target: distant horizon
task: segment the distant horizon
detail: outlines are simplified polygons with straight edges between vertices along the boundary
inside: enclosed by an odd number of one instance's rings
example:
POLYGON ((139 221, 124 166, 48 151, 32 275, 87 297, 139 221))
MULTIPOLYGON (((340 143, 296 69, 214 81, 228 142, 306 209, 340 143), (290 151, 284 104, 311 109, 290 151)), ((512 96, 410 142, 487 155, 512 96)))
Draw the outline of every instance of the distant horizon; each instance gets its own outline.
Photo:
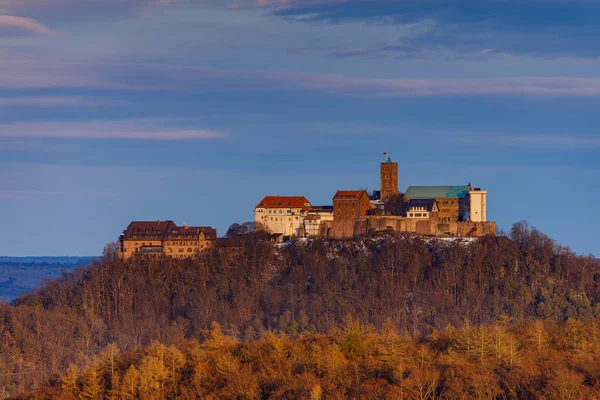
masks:
POLYGON ((88 255, 84 256, 74 255, 75 256, 69 255, 55 255, 51 256, 43 255, 42 256, 38 255, 15 256, 8 255, 8 256, 4 255, 0 255, 0 262, 3 259, 62 259, 67 258, 80 259, 84 259, 91 258, 89 259, 98 258, 102 255, 94 255, 90 256, 88 255))

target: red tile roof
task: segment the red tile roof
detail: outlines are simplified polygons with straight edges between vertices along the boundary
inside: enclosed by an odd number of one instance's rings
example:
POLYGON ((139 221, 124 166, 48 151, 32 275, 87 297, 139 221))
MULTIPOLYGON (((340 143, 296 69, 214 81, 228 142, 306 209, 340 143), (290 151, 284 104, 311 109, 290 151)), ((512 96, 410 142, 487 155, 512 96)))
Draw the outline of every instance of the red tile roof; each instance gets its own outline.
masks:
POLYGON ((311 205, 307 198, 303 196, 267 196, 254 208, 265 208, 269 209, 282 208, 290 208, 306 210, 310 209, 311 205))
POLYGON ((360 198, 363 194, 363 193, 367 193, 363 190, 355 190, 347 191, 349 190, 344 191, 342 190, 335 193, 334 199, 347 198, 356 198, 356 199, 360 198))

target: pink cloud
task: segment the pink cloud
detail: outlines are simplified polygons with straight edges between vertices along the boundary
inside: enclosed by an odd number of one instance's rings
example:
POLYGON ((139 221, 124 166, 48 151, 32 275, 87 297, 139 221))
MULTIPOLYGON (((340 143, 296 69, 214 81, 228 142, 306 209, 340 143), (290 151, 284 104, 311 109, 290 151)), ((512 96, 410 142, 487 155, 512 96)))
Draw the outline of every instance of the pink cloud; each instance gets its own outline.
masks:
POLYGON ((276 0, 236 0, 230 2, 227 7, 231 9, 258 8, 273 7, 279 9, 283 9, 296 8, 302 6, 308 6, 326 4, 342 4, 348 2, 348 0, 276 0))
POLYGON ((227 138, 227 134, 223 132, 190 128, 173 128, 165 121, 151 119, 151 120, 90 121, 80 122, 29 122, 6 124, 0 125, 0 138, 19 139, 28 139, 32 138, 45 139, 59 138, 74 139, 120 139, 125 140, 129 139, 144 140, 202 140, 227 138))
POLYGON ((143 74, 148 82, 161 82, 155 89, 187 90, 208 89, 230 91, 254 91, 287 90, 320 92, 337 96, 368 97, 440 96, 489 95, 529 95, 552 96, 600 96, 600 77, 524 77, 484 78, 440 78, 436 79, 426 78, 422 79, 404 78, 373 78, 320 73, 241 71, 221 70, 198 67, 184 67, 160 65, 122 65, 123 70, 136 69, 136 75, 143 74))
POLYGON ((390 98, 412 96, 471 96, 504 95, 567 96, 600 96, 600 77, 510 77, 488 78, 375 78, 324 73, 300 72, 242 71, 157 64, 66 64, 25 60, 3 60, 0 64, 0 88, 83 88, 109 90, 167 91, 184 92, 199 90, 238 92, 283 90, 322 93, 334 96, 390 98))
POLYGON ((118 100, 98 100, 79 97, 59 96, 44 96, 42 97, 0 97, 0 106, 25 107, 65 107, 88 106, 118 106, 127 105, 127 102, 118 100))
POLYGON ((55 34, 55 32, 32 19, 10 15, 0 15, 0 30, 5 29, 12 31, 33 33, 37 34, 46 35, 51 35, 55 34))
POLYGON ((111 78, 104 76, 115 70, 109 65, 101 66, 95 65, 59 63, 50 61, 22 58, 24 59, 5 59, 0 61, 0 88, 12 89, 23 88, 88 88, 111 89, 133 89, 137 86, 123 85, 112 82, 111 78))
POLYGON ((5 106, 31 106, 48 107, 71 106, 79 105, 83 104, 84 100, 77 97, 53 97, 49 96, 47 97, 22 97, 0 98, 0 105, 5 106))
POLYGON ((0 141, 0 151, 5 150, 26 150, 39 149, 47 146, 46 145, 38 142, 30 141, 8 140, 10 141, 0 141))

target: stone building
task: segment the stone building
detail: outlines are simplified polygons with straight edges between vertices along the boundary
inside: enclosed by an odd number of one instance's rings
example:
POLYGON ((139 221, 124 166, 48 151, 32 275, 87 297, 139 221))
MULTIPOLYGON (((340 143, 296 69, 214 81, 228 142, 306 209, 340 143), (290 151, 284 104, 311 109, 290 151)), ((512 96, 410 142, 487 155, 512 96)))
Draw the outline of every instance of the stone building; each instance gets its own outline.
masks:
POLYGON ((420 218, 427 219, 433 216, 436 216, 439 212, 439 208, 435 199, 414 199, 407 202, 406 210, 406 214, 407 218, 420 218))
POLYGON ((379 199, 385 203, 389 199, 394 196, 399 196, 398 183, 398 162, 392 162, 390 153, 383 153, 387 157, 387 161, 380 164, 380 195, 379 199))
POLYGON ((297 237, 304 236, 304 219, 311 208, 310 202, 303 196, 265 196, 254 209, 255 223, 260 224, 273 234, 279 234, 283 237, 297 237))
POLYGON ((276 196, 267 196, 255 207, 255 222, 262 224, 273 234, 280 238, 289 237, 316 236, 344 238, 379 231, 387 230, 437 236, 479 236, 496 234, 496 223, 487 221, 487 192, 478 188, 473 189, 470 183, 466 185, 440 186, 409 186, 404 194, 400 193, 398 186, 398 163, 392 161, 389 153, 383 153, 387 158, 385 162, 380 163, 380 190, 374 190, 371 196, 364 190, 337 191, 333 199, 333 206, 314 206, 303 196, 284 197, 276 196))
POLYGON ((454 221, 464 221, 468 219, 468 214, 470 210, 469 193, 472 189, 470 184, 462 186, 409 186, 404 195, 404 201, 409 203, 413 200, 435 200, 440 210, 434 216, 438 222, 443 222, 448 223, 454 221))
POLYGON ((304 232, 307 237, 320 235, 322 225, 333 221, 334 217, 333 210, 333 206, 312 206, 308 212, 304 219, 304 232))
POLYGON ((136 256, 159 256, 163 255, 174 258, 195 258, 214 247, 217 236, 217 230, 211 227, 204 227, 178 226, 172 221, 135 221, 131 222, 127 228, 119 238, 118 245, 118 257, 123 260, 136 256))
POLYGON ((338 191, 333 198, 333 211, 334 215, 332 229, 333 236, 338 237, 350 237, 354 236, 354 223, 356 219, 362 216, 366 216, 370 207, 371 201, 367 192, 363 190, 353 190, 349 191, 338 191))
POLYGON ((334 219, 332 223, 321 224, 320 235, 328 237, 348 237, 380 231, 412 232, 424 235, 439 236, 480 236, 496 234, 496 223, 487 221, 487 192, 477 188, 473 189, 470 184, 447 186, 409 186, 403 195, 398 191, 398 163, 392 162, 388 152, 383 154, 387 156, 387 161, 380 164, 381 191, 374 191, 369 203, 367 194, 360 191, 339 191, 334 198, 334 219), (383 203, 396 195, 402 206, 399 213, 390 215, 380 209, 383 203))

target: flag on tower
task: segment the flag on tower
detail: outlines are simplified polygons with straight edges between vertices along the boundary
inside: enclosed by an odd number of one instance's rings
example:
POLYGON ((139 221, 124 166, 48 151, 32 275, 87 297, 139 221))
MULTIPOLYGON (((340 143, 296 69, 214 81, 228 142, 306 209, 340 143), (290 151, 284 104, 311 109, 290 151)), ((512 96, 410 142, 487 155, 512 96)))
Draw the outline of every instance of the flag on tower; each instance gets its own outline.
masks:
POLYGON ((386 157, 388 155, 386 151, 384 154, 383 152, 383 156, 386 157))

